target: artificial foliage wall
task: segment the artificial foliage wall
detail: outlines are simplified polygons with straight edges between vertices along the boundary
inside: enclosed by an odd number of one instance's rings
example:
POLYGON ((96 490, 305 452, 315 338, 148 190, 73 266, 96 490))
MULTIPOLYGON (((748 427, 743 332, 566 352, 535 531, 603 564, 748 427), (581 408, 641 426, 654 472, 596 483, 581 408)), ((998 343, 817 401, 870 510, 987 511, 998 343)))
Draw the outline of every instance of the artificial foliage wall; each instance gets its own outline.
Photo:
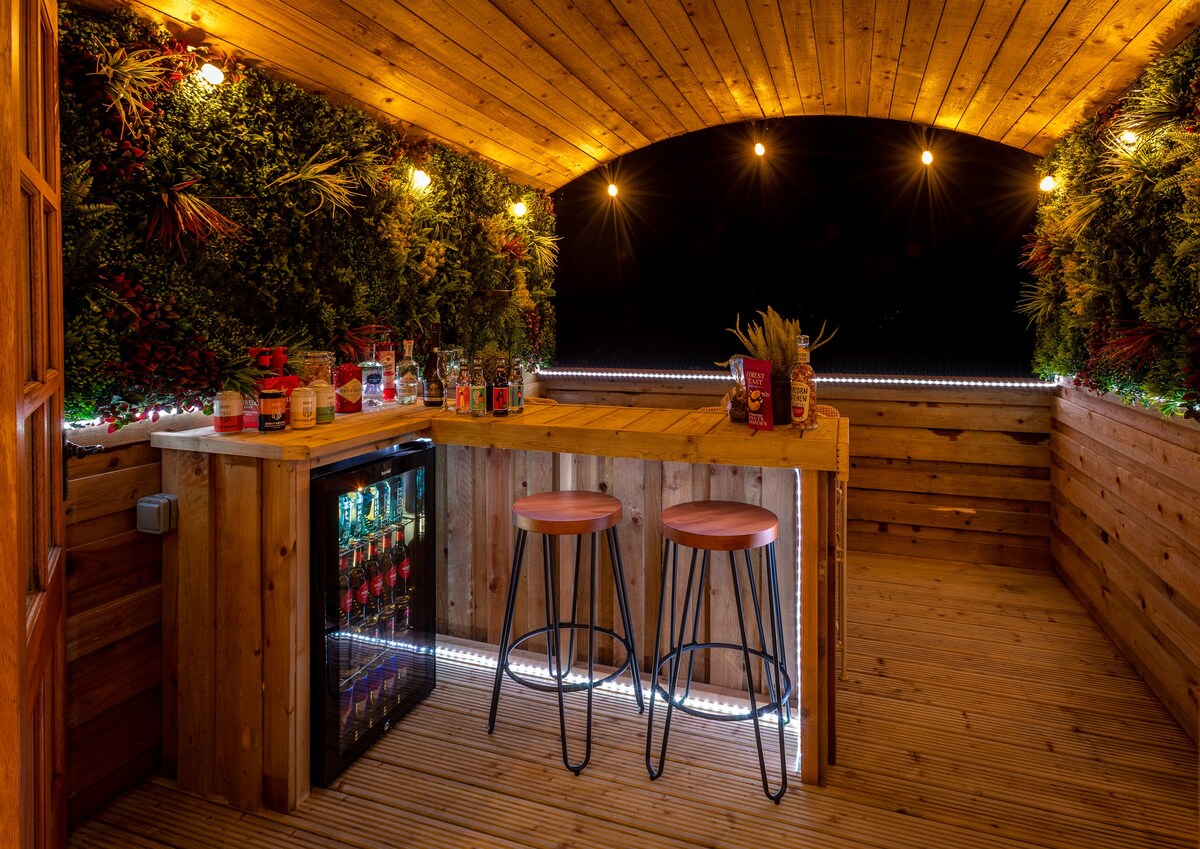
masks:
POLYGON ((1063 137, 1042 163, 1058 187, 1043 194, 1026 259, 1035 277, 1021 305, 1036 326, 1035 368, 1043 377, 1068 376, 1078 385, 1193 418, 1200 417, 1200 43, 1195 36, 1150 66, 1131 94, 1063 137))
POLYGON ((113 14, 66 6, 60 8, 61 118, 68 421, 107 419, 112 427, 169 409, 206 407, 220 388, 247 389, 257 376, 246 354, 249 346, 284 344, 334 350, 342 360, 362 360, 372 340, 415 338, 419 361, 439 323, 442 343, 462 346, 469 352, 498 348, 535 363, 553 355, 553 277, 557 248, 551 204, 546 194, 512 183, 484 163, 435 144, 415 142, 361 112, 337 106, 223 56, 210 56, 177 43, 162 29, 122 12, 113 14), (225 70, 225 82, 214 85, 197 72, 206 60, 225 70))

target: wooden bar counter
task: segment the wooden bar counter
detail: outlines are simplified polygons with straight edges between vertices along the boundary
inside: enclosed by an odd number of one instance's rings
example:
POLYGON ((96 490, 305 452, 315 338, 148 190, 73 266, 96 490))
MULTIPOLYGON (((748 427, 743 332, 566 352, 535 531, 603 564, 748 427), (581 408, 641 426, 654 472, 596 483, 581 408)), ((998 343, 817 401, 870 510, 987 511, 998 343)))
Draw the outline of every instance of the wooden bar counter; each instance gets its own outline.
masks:
MULTIPOLYGON (((757 431, 727 422, 720 413, 577 405, 529 405, 521 416, 474 418, 413 405, 339 417, 331 426, 272 434, 215 434, 211 428, 153 435, 152 444, 163 449, 163 489, 179 496, 179 530, 164 538, 164 768, 187 791, 224 797, 237 808, 291 810, 309 793, 310 653, 309 478, 321 466, 423 436, 438 445, 438 632, 496 644, 511 555, 510 503, 518 496, 547 489, 586 488, 608 491, 627 505, 621 535, 639 648, 649 653, 657 607, 660 548, 656 514, 670 504, 707 497, 756 502, 780 515, 779 563, 785 623, 799 621, 800 658, 788 657, 799 691, 802 782, 817 783, 833 754, 833 595, 829 580, 840 552, 841 491, 849 468, 848 419, 824 418, 814 431, 757 431)), ((733 618, 733 601, 713 571, 711 626, 733 618)), ((714 666, 700 671, 715 687, 741 673, 714 666)))

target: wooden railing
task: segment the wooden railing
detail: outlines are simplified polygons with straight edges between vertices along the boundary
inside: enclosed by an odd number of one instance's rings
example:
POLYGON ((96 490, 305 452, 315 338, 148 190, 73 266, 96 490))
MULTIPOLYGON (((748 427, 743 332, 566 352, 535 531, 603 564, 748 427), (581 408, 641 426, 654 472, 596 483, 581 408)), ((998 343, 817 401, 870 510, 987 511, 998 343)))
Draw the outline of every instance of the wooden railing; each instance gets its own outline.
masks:
MULTIPOLYGON (((832 405, 850 419, 849 548, 882 553, 916 553, 927 558, 1051 569, 1049 449, 1051 387, 970 385, 902 384, 870 384, 834 380, 817 384, 818 402, 832 405)), ((541 376, 540 389, 546 396, 568 403, 595 403, 688 408, 717 404, 728 384, 682 377, 659 379, 556 376, 541 376)))

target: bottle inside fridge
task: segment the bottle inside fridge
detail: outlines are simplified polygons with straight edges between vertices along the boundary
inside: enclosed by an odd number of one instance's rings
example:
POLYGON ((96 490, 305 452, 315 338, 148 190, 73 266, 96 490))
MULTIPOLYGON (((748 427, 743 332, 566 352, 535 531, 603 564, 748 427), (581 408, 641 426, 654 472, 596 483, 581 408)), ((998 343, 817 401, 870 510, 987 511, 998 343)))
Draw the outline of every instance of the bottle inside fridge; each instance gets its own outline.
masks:
POLYGON ((435 608, 432 475, 434 450, 426 439, 318 470, 312 478, 313 644, 313 783, 326 786, 431 691, 435 683, 435 608))

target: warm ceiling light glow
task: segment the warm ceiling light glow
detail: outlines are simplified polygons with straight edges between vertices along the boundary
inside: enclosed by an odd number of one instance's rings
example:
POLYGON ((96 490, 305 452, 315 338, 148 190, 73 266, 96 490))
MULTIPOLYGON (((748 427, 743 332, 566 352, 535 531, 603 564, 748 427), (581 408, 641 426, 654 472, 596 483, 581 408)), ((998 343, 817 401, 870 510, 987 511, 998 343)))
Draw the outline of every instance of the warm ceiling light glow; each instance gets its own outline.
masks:
POLYGON ((417 169, 412 172, 411 184, 415 191, 421 192, 428 188, 431 182, 430 176, 422 170, 417 169))
POLYGON ((527 213, 527 206, 521 201, 517 201, 512 205, 511 210, 513 216, 519 218, 525 216, 527 213))
POLYGON ((931 164, 933 160, 933 156, 930 150, 925 150, 921 155, 921 162, 927 166, 931 164))
POLYGON ((219 85, 224 81, 225 75, 222 69, 211 63, 204 63, 199 70, 199 74, 205 81, 214 86, 219 85))
POLYGON ((1053 191, 1056 187, 1056 181, 1054 177, 1050 175, 1046 175, 1040 182, 1039 187, 1041 191, 1046 192, 1053 191))
POLYGON ((1138 139, 1138 135, 1130 130, 1126 130, 1121 134, 1120 138, 1123 143, 1127 145, 1133 145, 1137 143, 1138 139))
POLYGON ((754 149, 755 154, 760 157, 765 154, 765 149, 764 145, 760 142, 755 144, 754 149))
POLYGON ((615 183, 610 183, 608 186, 607 191, 610 197, 616 197, 618 193, 618 189, 615 183))

